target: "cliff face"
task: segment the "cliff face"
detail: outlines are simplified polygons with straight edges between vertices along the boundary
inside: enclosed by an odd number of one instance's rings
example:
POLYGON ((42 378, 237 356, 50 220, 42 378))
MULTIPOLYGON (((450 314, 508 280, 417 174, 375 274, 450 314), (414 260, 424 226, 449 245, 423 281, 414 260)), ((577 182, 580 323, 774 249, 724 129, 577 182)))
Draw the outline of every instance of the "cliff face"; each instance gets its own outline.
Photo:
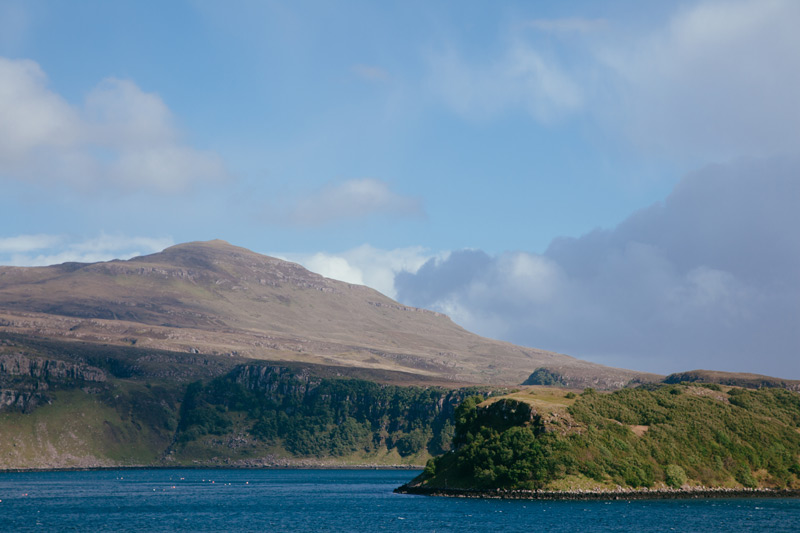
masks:
POLYGON ((245 364, 204 385, 194 384, 189 387, 181 409, 181 422, 168 456, 182 462, 199 453, 212 453, 224 464, 235 464, 252 457, 264 457, 275 453, 298 457, 312 457, 329 460, 352 460, 356 457, 382 462, 419 464, 431 455, 449 451, 453 428, 452 419, 456 407, 471 391, 388 385, 357 379, 319 377, 309 368, 289 368, 276 365, 245 364))
POLYGON ((257 392, 266 396, 275 397, 293 396, 302 399, 311 390, 319 386, 322 380, 312 376, 309 370, 305 368, 293 371, 285 367, 270 365, 241 365, 233 370, 230 374, 230 378, 236 383, 251 391, 257 392))
POLYGON ((0 412, 11 409, 29 413, 38 406, 50 403, 52 398, 45 392, 53 388, 61 388, 67 386, 82 386, 88 383, 104 383, 108 378, 103 370, 87 365, 68 362, 62 360, 46 359, 17 352, 0 354, 0 412))
POLYGON ((0 379, 8 377, 30 377, 47 382, 53 381, 76 380, 91 382, 105 382, 107 378, 106 373, 100 369, 92 366, 71 363, 60 360, 45 359, 27 356, 21 353, 0 354, 0 379))
POLYGON ((29 412, 36 408, 41 403, 50 401, 47 396, 37 392, 11 389, 0 389, 0 412, 5 410, 12 409, 24 412, 29 412))

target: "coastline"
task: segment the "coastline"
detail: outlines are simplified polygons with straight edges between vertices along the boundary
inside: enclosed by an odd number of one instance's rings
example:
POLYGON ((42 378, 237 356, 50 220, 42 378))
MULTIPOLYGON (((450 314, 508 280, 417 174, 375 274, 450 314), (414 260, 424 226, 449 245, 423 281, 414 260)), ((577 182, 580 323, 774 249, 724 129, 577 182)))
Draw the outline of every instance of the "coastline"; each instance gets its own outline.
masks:
POLYGON ((589 490, 557 491, 545 490, 535 491, 531 490, 477 489, 456 489, 413 486, 406 484, 393 491, 398 494, 404 494, 461 498, 561 501, 580 500, 650 500, 673 499, 747 498, 800 498, 800 489, 773 489, 759 488, 751 489, 745 488, 737 489, 704 487, 681 489, 625 489, 594 491, 589 490))

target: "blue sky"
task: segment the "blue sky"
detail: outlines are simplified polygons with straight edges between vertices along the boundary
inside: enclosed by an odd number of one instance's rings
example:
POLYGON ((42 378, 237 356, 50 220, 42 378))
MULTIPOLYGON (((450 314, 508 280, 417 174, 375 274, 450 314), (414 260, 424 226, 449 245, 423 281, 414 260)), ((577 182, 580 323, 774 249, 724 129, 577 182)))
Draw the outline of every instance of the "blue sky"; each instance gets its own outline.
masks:
POLYGON ((18 265, 101 260, 152 252, 174 243, 215 238, 300 262, 322 274, 372 286, 407 303, 440 309, 475 332, 616 365, 665 373, 699 367, 769 373, 800 379, 800 301, 798 218, 800 95, 800 6, 790 0, 649 2, 619 1, 597 2, 90 2, 0 0, 0 186, 3 193, 0 263, 18 265))

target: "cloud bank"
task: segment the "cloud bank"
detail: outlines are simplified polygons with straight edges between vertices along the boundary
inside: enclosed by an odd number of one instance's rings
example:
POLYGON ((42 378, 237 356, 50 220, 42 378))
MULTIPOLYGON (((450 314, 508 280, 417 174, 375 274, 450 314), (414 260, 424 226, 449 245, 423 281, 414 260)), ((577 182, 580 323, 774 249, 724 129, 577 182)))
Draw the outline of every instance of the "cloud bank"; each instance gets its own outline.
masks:
POLYGON ((38 64, 29 60, 12 60, 0 57, 0 177, 46 184, 56 183, 86 191, 116 189, 125 191, 146 190, 167 193, 182 192, 194 183, 225 179, 226 171, 220 157, 212 152, 198 150, 186 145, 170 111, 158 95, 144 92, 131 81, 109 78, 90 91, 81 107, 72 105, 49 88, 46 75, 38 64))
POLYGON ((556 238, 544 254, 508 253, 493 257, 479 251, 455 252, 445 259, 431 259, 415 273, 400 273, 394 281, 400 302, 436 309, 450 314, 458 323, 477 332, 523 344, 560 351, 614 365, 666 373, 697 368, 769 373, 788 378, 800 378, 800 232, 800 158, 769 158, 708 167, 685 178, 665 201, 635 213, 613 230, 597 230, 579 238, 556 238))
POLYGON ((707 1, 680 10, 666 25, 630 46, 613 45, 602 47, 598 60, 609 68, 624 96, 614 108, 613 120, 625 119, 632 138, 653 149, 726 158, 743 154, 762 156, 786 152, 797 152, 800 147, 800 106, 796 104, 800 88, 800 35, 796 30, 800 20, 800 3, 790 0, 739 0, 730 2, 707 1))
POLYGON ((464 118, 485 120, 514 113, 524 113, 543 125, 577 117, 591 120, 606 133, 652 153, 722 161, 742 155, 761 156, 800 152, 800 106, 796 105, 800 87, 800 4, 793 0, 707 0, 684 5, 668 20, 658 26, 644 28, 612 20, 572 18, 527 20, 506 28, 500 47, 477 58, 452 42, 429 56, 429 82, 433 92, 445 106, 464 118))

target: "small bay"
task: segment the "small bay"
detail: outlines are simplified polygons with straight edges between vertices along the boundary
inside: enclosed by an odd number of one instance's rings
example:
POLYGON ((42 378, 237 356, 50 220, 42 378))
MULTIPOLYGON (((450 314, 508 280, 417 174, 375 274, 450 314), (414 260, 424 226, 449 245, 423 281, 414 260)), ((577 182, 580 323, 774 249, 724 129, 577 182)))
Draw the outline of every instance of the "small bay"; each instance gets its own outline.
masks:
POLYGON ((456 499, 393 494, 393 489, 414 477, 419 472, 404 470, 304 470, 145 469, 124 470, 0 473, 0 528, 4 531, 277 531, 457 531, 461 533, 493 531, 701 531, 705 533, 740 531, 790 532, 800 530, 800 499, 738 499, 556 502, 456 499))

